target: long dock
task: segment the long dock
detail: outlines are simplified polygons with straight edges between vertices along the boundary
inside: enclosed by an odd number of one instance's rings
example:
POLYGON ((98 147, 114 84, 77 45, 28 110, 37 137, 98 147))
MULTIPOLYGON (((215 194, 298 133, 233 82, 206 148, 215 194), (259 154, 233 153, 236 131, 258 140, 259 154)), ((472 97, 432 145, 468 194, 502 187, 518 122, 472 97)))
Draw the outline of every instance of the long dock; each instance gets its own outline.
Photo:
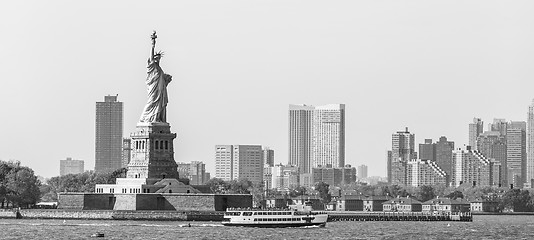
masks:
POLYGON ((342 221, 451 221, 472 222, 472 216, 470 212, 457 213, 445 214, 431 213, 415 212, 354 212, 328 211, 329 216, 328 219, 329 222, 342 221))

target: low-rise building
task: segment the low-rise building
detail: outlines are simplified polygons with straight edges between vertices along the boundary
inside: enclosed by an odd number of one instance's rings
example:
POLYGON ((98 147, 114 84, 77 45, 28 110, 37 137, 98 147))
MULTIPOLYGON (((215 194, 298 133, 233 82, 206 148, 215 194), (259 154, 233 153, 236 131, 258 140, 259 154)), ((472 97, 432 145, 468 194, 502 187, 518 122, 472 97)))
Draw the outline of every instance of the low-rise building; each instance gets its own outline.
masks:
POLYGON ((498 212, 498 202, 494 201, 484 200, 475 200, 470 202, 470 208, 471 212, 498 212))
POLYGON ((366 197, 362 195, 343 195, 338 199, 337 204, 337 211, 363 211, 364 209, 364 200, 366 197))
POLYGON ((391 199, 391 197, 387 196, 369 196, 365 198, 364 197, 363 206, 363 211, 383 211, 383 203, 391 199))
POLYGON ((470 212, 470 203, 462 199, 457 200, 446 198, 438 198, 432 199, 427 201, 422 204, 422 212, 443 214, 463 212, 470 212))
POLYGON ((389 200, 382 203, 384 212, 421 212, 422 210, 422 203, 419 201, 412 198, 406 197, 397 197, 399 198, 394 198, 389 200))

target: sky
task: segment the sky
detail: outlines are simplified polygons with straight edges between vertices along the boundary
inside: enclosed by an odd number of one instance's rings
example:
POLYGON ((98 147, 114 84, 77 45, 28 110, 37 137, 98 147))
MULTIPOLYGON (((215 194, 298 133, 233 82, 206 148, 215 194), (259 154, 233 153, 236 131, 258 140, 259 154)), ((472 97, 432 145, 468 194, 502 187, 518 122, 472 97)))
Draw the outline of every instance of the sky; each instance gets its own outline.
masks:
POLYGON ((468 143, 468 125, 474 117, 481 117, 486 125, 496 118, 526 122, 528 107, 534 96, 534 1, 364 1, 210 0, 188 1, 6 1, 0 10, 0 110, 0 159, 20 161, 43 177, 59 176, 59 160, 69 157, 85 160, 85 170, 94 169, 95 146, 95 102, 103 101, 106 94, 117 95, 124 104, 124 136, 133 132, 146 102, 146 62, 150 52, 150 34, 157 29, 158 37, 156 49, 166 52, 160 66, 174 78, 168 87, 169 99, 167 120, 178 135, 174 142, 176 162, 204 161, 209 172, 215 174, 214 146, 218 144, 258 144, 275 149, 275 163, 288 163, 288 104, 322 105, 336 103, 346 104, 346 163, 354 166, 365 164, 369 166, 369 175, 386 176, 386 151, 391 148, 391 135, 408 127, 416 136, 416 144, 445 135, 459 147, 468 143))

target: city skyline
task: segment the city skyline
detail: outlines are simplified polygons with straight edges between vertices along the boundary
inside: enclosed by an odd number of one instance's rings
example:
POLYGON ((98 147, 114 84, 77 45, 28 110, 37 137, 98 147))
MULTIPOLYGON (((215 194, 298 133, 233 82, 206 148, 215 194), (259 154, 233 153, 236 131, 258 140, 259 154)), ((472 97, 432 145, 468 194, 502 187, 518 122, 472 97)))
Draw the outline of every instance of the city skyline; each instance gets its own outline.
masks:
POLYGON ((529 25, 534 19, 530 11, 534 3, 525 1, 506 2, 475 1, 458 5, 444 1, 432 2, 419 1, 412 4, 392 2, 385 7, 378 3, 339 2, 326 8, 321 2, 293 2, 235 3, 221 2, 164 4, 158 7, 136 3, 125 4, 121 2, 80 4, 49 1, 45 2, 9 2, 0 18, 5 23, 3 30, 10 35, 0 40, 0 50, 9 57, 0 60, 3 87, 0 91, 0 101, 8 117, 0 118, 0 124, 7 127, 0 142, 0 160, 17 160, 35 170, 38 175, 50 177, 59 175, 59 160, 69 156, 75 159, 84 159, 86 168, 94 167, 95 128, 94 103, 107 94, 118 95, 124 105, 124 137, 133 132, 146 99, 144 67, 148 56, 146 33, 156 29, 162 38, 158 43, 168 54, 162 64, 174 77, 170 92, 168 121, 179 135, 175 140, 175 159, 180 162, 203 161, 208 172, 215 173, 213 146, 220 143, 253 144, 269 146, 276 151, 275 163, 287 163, 287 105, 293 103, 321 104, 338 102, 346 104, 346 165, 369 165, 369 175, 386 176, 385 154, 391 145, 391 133, 407 127, 417 136, 415 143, 446 136, 457 148, 468 144, 467 124, 476 116, 488 124, 495 117, 527 122, 528 107, 534 97, 534 73, 531 69, 534 34, 529 25), (29 134, 49 137, 28 150, 22 147, 29 134), (165 17, 159 21, 146 21, 146 11, 159 12, 165 17), (520 87, 503 96, 501 84, 520 87), (26 89, 22 96, 13 89, 26 89), (484 93, 484 102, 475 93, 484 93))

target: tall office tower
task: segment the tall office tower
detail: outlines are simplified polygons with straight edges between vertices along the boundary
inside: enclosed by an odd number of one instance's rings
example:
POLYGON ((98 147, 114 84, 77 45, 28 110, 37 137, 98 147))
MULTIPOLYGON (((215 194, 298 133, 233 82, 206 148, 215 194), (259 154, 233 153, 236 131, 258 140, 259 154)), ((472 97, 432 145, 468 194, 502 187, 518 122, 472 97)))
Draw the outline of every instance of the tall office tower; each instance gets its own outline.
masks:
POLYGON ((448 141, 446 137, 442 135, 439 139, 439 141, 435 143, 435 149, 436 155, 435 162, 447 175, 447 185, 450 181, 450 177, 452 173, 452 152, 454 149, 454 142, 452 141, 448 141))
POLYGON ((526 178, 526 122, 516 122, 512 121, 508 126, 506 134, 507 151, 506 158, 507 166, 506 164, 507 176, 508 184, 513 183, 516 187, 522 188, 525 182, 526 178))
POLYGON ((300 173, 311 173, 311 168, 329 164, 336 167, 343 167, 345 164, 345 104, 330 104, 322 106, 289 105, 289 158, 288 165, 298 166, 300 173))
POLYGON ((360 179, 367 178, 368 176, 368 167, 369 166, 361 164, 363 165, 358 166, 357 169, 357 177, 360 179))
POLYGON ((425 185, 445 185, 447 182, 447 176, 446 172, 439 167, 435 161, 429 160, 425 160, 417 159, 415 160, 410 160, 408 163, 408 185, 412 186, 417 187, 425 185))
POLYGON ((477 144, 476 143, 477 138, 483 131, 483 123, 482 119, 478 118, 473 118, 473 123, 470 123, 469 126, 469 146, 471 146, 476 149, 477 144))
POLYGON ((416 154, 414 150, 415 134, 411 134, 408 129, 407 127, 405 131, 400 131, 392 135, 391 173, 391 184, 407 185, 407 165, 408 161, 417 158, 416 154))
POLYGON ((271 189, 272 187, 272 181, 273 177, 272 170, 274 166, 272 166, 264 165, 263 172, 263 183, 264 189, 271 189))
POLYGON ((470 186, 492 186, 492 175, 493 171, 492 167, 492 161, 476 150, 473 151, 469 145, 466 150, 457 149, 453 151, 453 172, 451 178, 452 186, 457 187, 463 184, 467 184, 470 186))
POLYGON ((205 182, 206 176, 205 165, 203 162, 199 161, 192 161, 190 164, 190 169, 189 174, 190 184, 193 185, 203 185, 205 182))
POLYGON ((104 97, 104 102, 96 102, 96 109, 95 144, 95 172, 110 172, 122 167, 123 125, 123 103, 118 101, 117 100, 117 96, 108 96, 110 95, 104 97))
POLYGON ((502 135, 497 131, 486 131, 479 136, 477 140, 477 148, 479 152, 483 154, 486 158, 493 159, 500 167, 499 176, 494 176, 493 182, 496 182, 496 186, 507 186, 507 171, 505 171, 507 164, 507 152, 506 137, 502 135))
POLYGON ((266 165, 270 166, 270 167, 274 166, 274 150, 271 149, 267 147, 265 147, 262 151, 263 164, 266 165))
POLYGON ((177 171, 180 178, 185 178, 189 179, 190 175, 191 163, 189 163, 177 162, 177 171))
POLYGON ((123 138, 122 154, 121 159, 122 157, 122 162, 121 164, 122 168, 126 168, 128 165, 131 159, 131 149, 132 151, 131 144, 131 139, 129 138, 123 138))
POLYGON ((496 131, 500 133, 501 135, 505 136, 507 132, 508 124, 505 119, 494 118, 493 121, 493 123, 488 124, 488 131, 496 131))
POLYGON ((82 160, 73 160, 73 159, 69 157, 65 159, 67 160, 60 160, 60 176, 63 176, 69 174, 76 174, 83 173, 84 171, 84 161, 82 160))
POLYGON ((527 168, 526 181, 527 185, 531 187, 531 188, 534 187, 534 99, 531 104, 528 108, 527 119, 527 168))
POLYGON ((387 152, 387 180, 390 185, 392 182, 392 152, 393 151, 389 150, 387 152))
POLYGON ((436 157, 436 145, 432 143, 432 139, 425 139, 425 143, 423 144, 419 144, 419 158, 425 160, 432 160, 434 161, 436 157))
POLYGON ((328 184, 332 187, 336 186, 340 186, 343 184, 349 184, 355 181, 356 175, 356 168, 350 167, 334 168, 330 166, 321 167, 314 168, 312 169, 313 183, 324 182, 328 184))
POLYGON ((270 168, 272 178, 270 182, 271 183, 270 188, 272 189, 276 189, 280 191, 286 191, 295 186, 299 186, 299 178, 298 169, 296 166, 292 166, 286 165, 278 164, 270 168))
POLYGON ((225 180, 230 180, 247 179, 256 184, 261 184, 263 181, 263 170, 262 147, 259 145, 216 145, 215 149, 216 171, 216 177, 225 180))

